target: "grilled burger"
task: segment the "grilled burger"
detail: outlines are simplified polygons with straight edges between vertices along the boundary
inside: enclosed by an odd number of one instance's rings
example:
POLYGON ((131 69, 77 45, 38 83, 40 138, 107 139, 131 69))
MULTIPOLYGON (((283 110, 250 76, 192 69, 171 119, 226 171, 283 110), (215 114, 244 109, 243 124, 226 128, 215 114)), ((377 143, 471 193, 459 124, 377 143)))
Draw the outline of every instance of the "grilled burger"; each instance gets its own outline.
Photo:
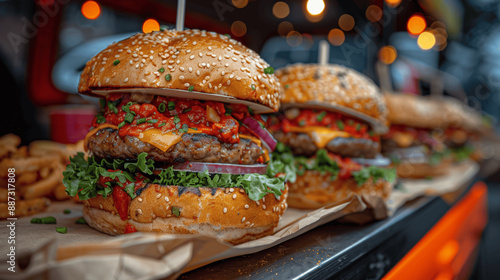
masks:
POLYGON ((372 195, 387 199, 395 176, 395 171, 389 167, 390 161, 380 156, 380 140, 378 134, 386 130, 386 109, 378 88, 367 78, 354 70, 338 65, 325 66, 296 64, 278 70, 277 75, 284 90, 281 110, 283 114, 268 119, 268 126, 279 143, 274 156, 287 164, 288 170, 296 170, 297 176, 289 176, 292 172, 287 173, 290 190, 288 202, 291 207, 310 209, 321 207, 327 204, 349 198, 354 195, 372 195))
POLYGON ((79 93, 100 97, 101 111, 92 122, 92 128, 85 139, 85 147, 90 155, 87 159, 81 154, 73 158, 64 173, 64 183, 69 194, 80 198, 84 203, 83 215, 88 224, 95 229, 113 235, 138 231, 183 234, 190 233, 214 236, 224 241, 236 244, 271 234, 287 206, 286 199, 287 194, 281 165, 270 162, 269 154, 277 144, 265 127, 266 122, 259 113, 277 111, 280 101, 280 86, 272 68, 255 53, 234 40, 216 33, 196 30, 177 31, 167 30, 137 35, 111 45, 91 59, 84 68, 79 85, 79 93))
POLYGON ((465 105, 460 105, 458 101, 450 98, 434 98, 418 96, 407 94, 384 94, 389 113, 390 129, 388 133, 382 136, 382 145, 383 153, 397 165, 398 176, 406 178, 426 178, 444 175, 448 173, 453 162, 467 159, 472 154, 473 150, 469 140, 479 135, 482 128, 481 119, 477 114, 465 109, 465 105))

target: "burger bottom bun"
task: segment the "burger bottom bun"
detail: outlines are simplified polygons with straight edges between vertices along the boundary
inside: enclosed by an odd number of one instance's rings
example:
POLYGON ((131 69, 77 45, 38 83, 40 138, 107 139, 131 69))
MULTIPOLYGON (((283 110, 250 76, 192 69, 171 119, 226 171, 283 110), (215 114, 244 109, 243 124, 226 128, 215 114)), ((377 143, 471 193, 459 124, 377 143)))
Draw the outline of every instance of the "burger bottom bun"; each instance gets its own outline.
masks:
POLYGON ((414 178, 412 179, 422 178, 442 176, 448 174, 452 163, 452 159, 450 158, 448 159, 444 159, 437 165, 431 165, 428 163, 416 163, 408 161, 403 161, 397 165, 397 173, 398 177, 403 178, 414 178))
POLYGON ((268 194, 262 199, 258 201, 251 200, 241 188, 220 188, 214 189, 206 187, 198 188, 187 188, 175 186, 166 186, 154 184, 150 184, 135 198, 130 202, 127 220, 122 220, 116 210, 112 196, 105 198, 101 196, 83 201, 84 205, 83 216, 90 226, 102 232, 112 235, 123 234, 127 225, 132 225, 137 231, 176 234, 199 234, 214 237, 232 244, 238 244, 273 234, 274 230, 287 206, 286 200, 287 190, 278 199, 272 194, 268 194))
POLYGON ((303 209, 316 209, 334 202, 340 201, 356 195, 369 195, 381 197, 387 199, 392 189, 393 184, 382 180, 374 182, 370 179, 359 187, 357 183, 353 178, 345 179, 339 179, 332 181, 329 174, 322 174, 316 171, 306 171, 302 176, 298 176, 295 183, 288 183, 289 187, 289 192, 288 203, 291 207, 303 209))

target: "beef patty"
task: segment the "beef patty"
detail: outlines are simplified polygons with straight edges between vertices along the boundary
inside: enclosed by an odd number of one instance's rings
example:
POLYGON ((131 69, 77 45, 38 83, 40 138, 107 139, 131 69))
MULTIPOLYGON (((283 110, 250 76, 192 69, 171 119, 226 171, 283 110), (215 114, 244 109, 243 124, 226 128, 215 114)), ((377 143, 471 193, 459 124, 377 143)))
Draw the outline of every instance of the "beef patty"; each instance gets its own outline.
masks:
POLYGON ((199 162, 227 163, 238 164, 256 164, 258 159, 262 154, 262 149, 254 142, 247 139, 240 138, 240 142, 234 144, 222 143, 214 136, 198 133, 192 134, 186 133, 182 135, 181 141, 171 147, 165 152, 148 143, 143 142, 136 137, 127 135, 123 138, 120 137, 117 130, 110 128, 101 129, 89 139, 88 148, 91 154, 99 158, 105 158, 136 159, 139 154, 143 152, 148 153, 148 157, 158 162, 171 163, 190 161, 199 162))
MULTIPOLYGON (((326 149, 332 153, 346 157, 355 157, 374 158, 380 151, 380 144, 369 139, 336 137, 326 145, 326 149)), ((314 155, 318 149, 310 136, 304 133, 293 133, 291 132, 285 133, 281 131, 273 132, 274 137, 279 141, 290 147, 293 153, 297 155, 310 156, 314 155)))

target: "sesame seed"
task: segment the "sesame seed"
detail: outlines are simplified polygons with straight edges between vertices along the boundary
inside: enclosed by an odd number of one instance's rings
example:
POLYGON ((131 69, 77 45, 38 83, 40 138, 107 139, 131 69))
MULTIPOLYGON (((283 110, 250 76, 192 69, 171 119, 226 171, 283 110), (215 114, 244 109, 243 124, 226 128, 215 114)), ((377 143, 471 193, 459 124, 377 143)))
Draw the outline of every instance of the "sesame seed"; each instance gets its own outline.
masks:
POLYGON ((219 55, 218 60, 221 61, 222 59, 221 55, 220 57, 219 55))
POLYGON ((157 199, 161 197, 161 193, 159 193, 156 197, 157 199))
POLYGON ((190 57, 191 60, 195 58, 194 54, 193 56, 192 54, 190 57))
POLYGON ((176 63, 179 64, 180 64, 180 60, 177 60, 176 63))
POLYGON ((246 219, 244 216, 241 221, 244 222, 246 219))
POLYGON ((196 45, 198 43, 195 41, 191 44, 196 45))
POLYGON ((189 83, 185 83, 184 86, 189 87, 191 85, 189 83))
POLYGON ((234 188, 230 188, 229 190, 231 193, 234 192, 234 188))
POLYGON ((230 84, 230 80, 228 80, 226 84, 229 86, 230 84))
POLYGON ((227 63, 226 62, 225 67, 228 67, 229 65, 229 63, 227 63))
POLYGON ((260 206, 260 202, 258 201, 256 201, 256 205, 259 206, 260 206))
POLYGON ((265 197, 263 197, 262 200, 262 202, 266 203, 265 202, 265 197))
POLYGON ((140 60, 143 62, 141 63, 146 63, 146 60, 144 59, 140 60))
POLYGON ((211 45, 210 47, 209 45, 208 48, 211 52, 212 48, 211 45))
POLYGON ((180 70, 183 71, 185 70, 184 67, 179 67, 180 70))
POLYGON ((222 71, 221 74, 223 77, 225 75, 225 71, 222 71))
POLYGON ((241 77, 236 77, 236 80, 239 81, 241 80, 241 77))
POLYGON ((199 55, 201 57, 204 55, 200 52, 199 55))
POLYGON ((146 54, 141 57, 145 58, 148 58, 148 55, 146 54))
POLYGON ((262 207, 263 210, 266 210, 266 205, 263 204, 262 207))
POLYGON ((125 84, 127 81, 128 83, 129 78, 128 77, 124 79, 125 84))
POLYGON ((169 210, 169 205, 167 205, 166 208, 166 210, 169 210))
POLYGON ((141 202, 144 200, 140 197, 138 197, 138 201, 141 202))
POLYGON ((223 213, 227 213, 227 208, 225 206, 223 209, 223 213))
POLYGON ((248 209, 249 207, 249 205, 247 203, 244 207, 246 208, 244 209, 248 209))
POLYGON ((103 209, 103 205, 101 204, 99 205, 100 209, 103 209))
POLYGON ((140 214, 142 214, 143 213, 141 209, 139 209, 136 211, 140 214))
POLYGON ((197 75, 200 75, 200 71, 198 69, 196 72, 197 75))
POLYGON ((233 194, 232 198, 235 199, 236 199, 237 195, 235 194, 233 194))
POLYGON ((232 74, 228 77, 231 79, 234 78, 234 74, 232 74))
POLYGON ((185 79, 183 78, 185 77, 181 75, 179 78, 181 80, 185 79))
POLYGON ((149 58, 152 60, 153 58, 152 54, 149 58))
POLYGON ((142 82, 144 83, 148 82, 144 79, 142 79, 142 82))
POLYGON ((169 199, 166 195, 165 197, 165 201, 168 202, 169 202, 169 199))

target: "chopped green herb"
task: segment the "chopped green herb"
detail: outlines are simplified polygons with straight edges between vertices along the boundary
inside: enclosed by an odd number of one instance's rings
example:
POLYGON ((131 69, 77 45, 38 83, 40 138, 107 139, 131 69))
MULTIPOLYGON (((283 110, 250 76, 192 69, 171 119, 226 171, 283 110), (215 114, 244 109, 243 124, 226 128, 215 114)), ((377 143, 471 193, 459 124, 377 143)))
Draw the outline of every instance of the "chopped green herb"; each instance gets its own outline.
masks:
POLYGON ((148 120, 147 123, 156 123, 159 121, 156 119, 150 119, 152 120, 148 120))
POLYGON ((76 220, 75 223, 78 224, 87 224, 84 218, 80 218, 76 220))
POLYGON ((249 106, 247 106, 248 110, 251 115, 254 115, 254 113, 253 109, 249 106))
POLYGON ((162 113, 165 111, 166 107, 165 103, 160 103, 158 107, 158 111, 162 113))
POLYGON ((265 68, 264 71, 265 74, 274 74, 274 68, 270 66, 270 67, 265 68))
POLYGON ((176 115, 174 117, 174 124, 178 124, 180 122, 180 118, 176 115))
POLYGON ((70 214, 71 212, 72 211, 68 209, 64 209, 63 213, 66 214, 70 214))
POLYGON ((183 124, 181 129, 179 129, 179 133, 187 133, 189 128, 187 124, 183 124))
POLYGON ((194 86, 192 84, 190 87, 189 85, 188 91, 193 91, 194 90, 194 86))
POLYGON ((299 121, 298 125, 301 126, 305 126, 306 124, 304 120, 300 120, 302 121, 299 121))
POLYGON ((58 233, 65 234, 67 233, 67 228, 65 227, 56 227, 56 230, 58 233))
POLYGON ((319 121, 320 123, 327 114, 325 111, 323 111, 319 114, 318 114, 317 119, 318 123, 319 121))
POLYGON ((337 126, 339 128, 337 129, 344 130, 345 127, 343 122, 341 120, 337 120, 336 123, 337 126))
POLYGON ((256 90, 256 86, 253 84, 251 84, 251 88, 252 90, 256 90))
POLYGON ((171 209, 172 213, 173 214, 177 217, 179 217, 181 212, 181 211, 180 207, 173 206, 171 209))
POLYGON ((356 131, 360 131, 361 130, 361 126, 358 122, 356 125, 356 131))
POLYGON ((225 116, 231 116, 231 113, 225 113, 225 116))
POLYGON ((166 82, 167 81, 170 81, 172 78, 171 74, 167 74, 165 77, 166 82))
POLYGON ((41 218, 41 224, 56 224, 56 218, 52 216, 47 216, 49 217, 45 217, 41 218))
POLYGON ((129 112, 125 115, 124 120, 124 121, 128 123, 132 123, 134 119, 134 115, 131 113, 129 112))
POLYGON ((120 62, 120 60, 116 59, 113 63, 113 65, 118 65, 120 62))
POLYGON ((288 84, 287 84, 285 85, 285 89, 287 89, 291 86, 288 84))
POLYGON ((99 104, 102 110, 104 110, 106 106, 106 100, 104 99, 99 99, 99 104))
POLYGON ((195 127, 190 128, 193 130, 199 130, 195 127))
POLYGON ((158 125, 158 128, 161 127, 165 126, 166 124, 167 123, 162 123, 158 125))
POLYGON ((40 224, 42 223, 41 218, 32 218, 30 222, 30 223, 35 224, 40 224))
POLYGON ((136 124, 138 125, 146 122, 147 121, 145 117, 143 118, 141 118, 137 120, 136 124))
POLYGON ((107 102, 108 108, 112 111, 113 111, 114 114, 118 114, 118 110, 113 102, 107 102))
POLYGON ((103 116, 102 115, 98 115, 96 121, 98 124, 101 124, 106 122, 106 118, 103 116))
POLYGON ((369 136, 372 137, 374 136, 374 132, 373 131, 369 131, 369 136))
POLYGON ((166 70, 162 67, 161 68, 157 70, 161 73, 162 73, 166 70))
POLYGON ((124 120, 123 122, 122 122, 118 125, 118 129, 120 129, 126 124, 124 120))
POLYGON ((224 36, 228 36, 226 37, 231 38, 231 35, 227 34, 224 34, 224 36))
POLYGON ((193 108, 186 108, 188 109, 184 109, 183 112, 184 113, 190 112, 192 109, 193 108))
POLYGON ((168 107, 167 105, 169 111, 175 110, 175 102, 173 101, 169 101, 168 103, 168 107))

